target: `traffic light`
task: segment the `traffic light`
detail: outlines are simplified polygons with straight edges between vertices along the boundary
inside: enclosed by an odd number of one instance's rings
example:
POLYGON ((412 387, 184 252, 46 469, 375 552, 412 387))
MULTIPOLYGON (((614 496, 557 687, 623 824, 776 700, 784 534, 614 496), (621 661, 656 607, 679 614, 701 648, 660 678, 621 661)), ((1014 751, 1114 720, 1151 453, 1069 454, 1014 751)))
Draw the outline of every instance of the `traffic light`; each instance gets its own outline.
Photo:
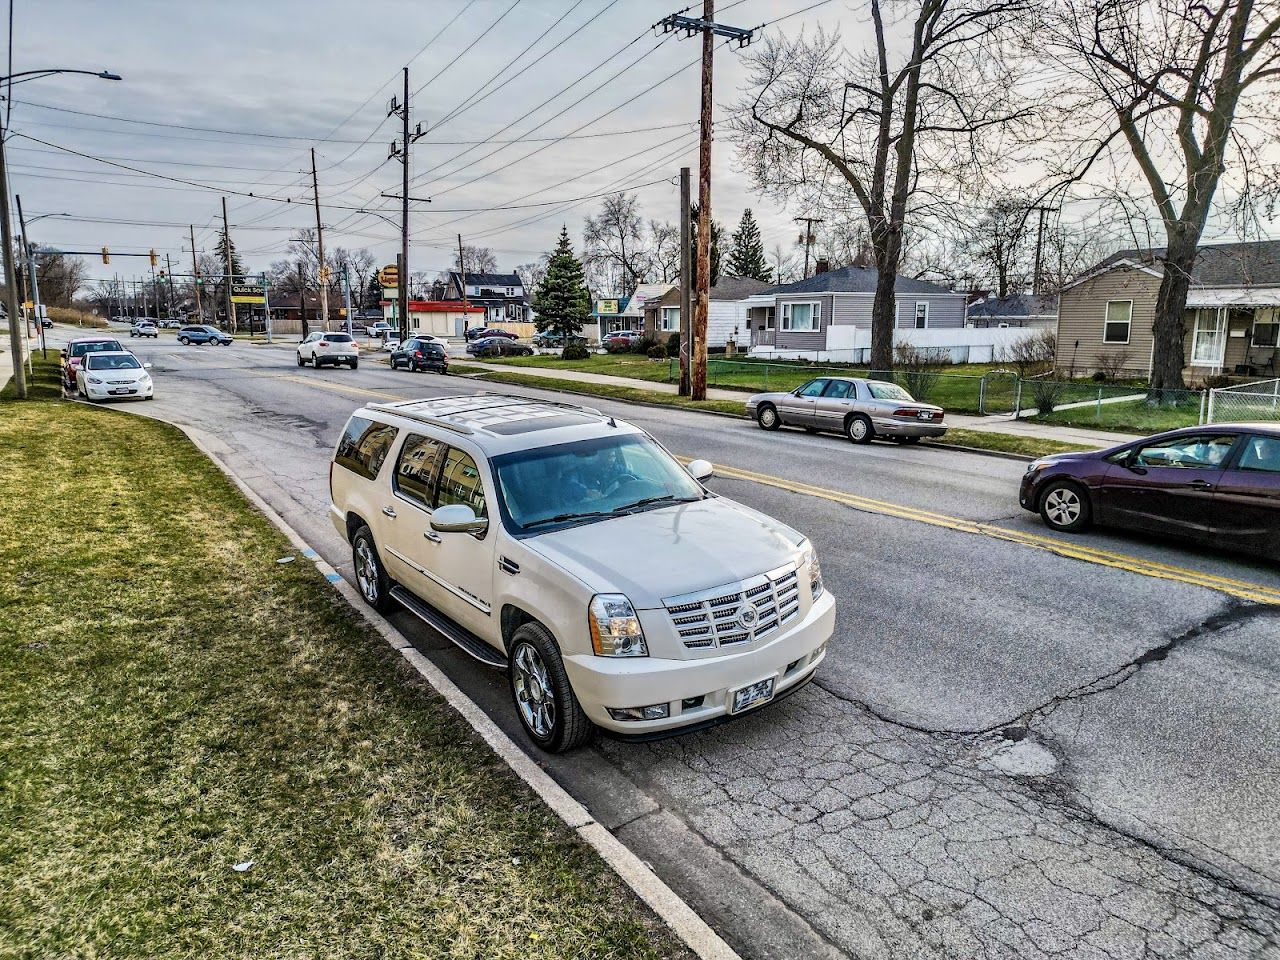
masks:
POLYGON ((109 249, 105 246, 101 248, 102 257, 102 261, 105 265, 110 263, 109 249))
POLYGON ((157 253, 155 249, 151 249, 149 252, 150 263, 152 267, 156 267, 158 264, 158 257, 157 253))

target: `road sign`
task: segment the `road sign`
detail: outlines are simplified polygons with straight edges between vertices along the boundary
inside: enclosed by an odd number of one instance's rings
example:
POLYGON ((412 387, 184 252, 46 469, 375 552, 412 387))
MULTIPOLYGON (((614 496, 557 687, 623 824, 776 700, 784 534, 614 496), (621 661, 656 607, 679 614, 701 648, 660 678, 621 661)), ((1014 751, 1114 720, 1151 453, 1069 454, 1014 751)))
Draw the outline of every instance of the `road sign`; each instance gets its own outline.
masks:
POLYGON ((259 283, 233 283, 231 289, 231 303, 236 304, 249 304, 266 305, 265 288, 259 283))
POLYGON ((613 315, 619 313, 619 301, 616 299, 603 299, 597 301, 596 313, 602 315, 613 315))
POLYGON ((383 267, 379 272, 378 279, 381 286, 385 288, 390 287, 394 288, 398 286, 399 279, 397 266, 393 264, 383 267))

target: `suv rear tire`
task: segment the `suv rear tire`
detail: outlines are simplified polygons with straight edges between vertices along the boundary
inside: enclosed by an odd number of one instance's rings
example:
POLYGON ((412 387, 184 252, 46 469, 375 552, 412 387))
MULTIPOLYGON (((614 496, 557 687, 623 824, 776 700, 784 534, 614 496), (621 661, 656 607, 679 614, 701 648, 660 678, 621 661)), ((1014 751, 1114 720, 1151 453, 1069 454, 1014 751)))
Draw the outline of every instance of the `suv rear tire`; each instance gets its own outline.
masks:
POLYGON ((527 622, 515 630, 510 641, 509 683, 517 715, 528 736, 539 748, 550 753, 565 752, 587 744, 594 736, 595 728, 582 709, 572 690, 557 645, 548 630, 537 622, 527 622))
POLYGON ((366 526, 361 526, 352 539, 353 565, 359 591, 363 599, 375 610, 381 613, 387 613, 396 606, 388 593, 392 584, 383 567, 370 529, 366 526))

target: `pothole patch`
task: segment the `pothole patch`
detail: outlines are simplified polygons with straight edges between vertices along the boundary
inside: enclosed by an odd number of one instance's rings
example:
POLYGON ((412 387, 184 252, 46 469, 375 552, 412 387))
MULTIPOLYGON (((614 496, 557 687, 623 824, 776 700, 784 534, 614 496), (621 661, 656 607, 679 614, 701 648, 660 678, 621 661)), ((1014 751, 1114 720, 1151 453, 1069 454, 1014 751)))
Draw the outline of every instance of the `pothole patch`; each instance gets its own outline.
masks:
POLYGON ((1053 774, 1059 766, 1057 757, 1045 746, 1032 738, 1025 736, 1016 740, 1006 739, 990 756, 990 762, 1002 772, 1010 776, 1043 777, 1053 774))

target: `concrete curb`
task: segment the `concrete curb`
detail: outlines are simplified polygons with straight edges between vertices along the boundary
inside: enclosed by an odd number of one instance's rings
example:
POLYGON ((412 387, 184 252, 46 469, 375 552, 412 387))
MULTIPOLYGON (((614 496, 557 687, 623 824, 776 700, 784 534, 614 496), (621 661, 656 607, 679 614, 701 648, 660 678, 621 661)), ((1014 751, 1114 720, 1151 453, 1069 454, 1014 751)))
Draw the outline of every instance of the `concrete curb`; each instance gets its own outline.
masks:
POLYGON ((197 448, 233 482, 245 497, 312 563, 331 586, 343 597, 356 615, 371 626, 458 712, 490 747, 580 838, 592 847, 649 908, 702 960, 742 960, 736 952, 674 891, 638 857, 514 743, 485 712, 379 614, 366 607, 356 591, 341 575, 322 559, 274 509, 215 456, 200 432, 157 416, 141 414, 180 429, 197 448))

